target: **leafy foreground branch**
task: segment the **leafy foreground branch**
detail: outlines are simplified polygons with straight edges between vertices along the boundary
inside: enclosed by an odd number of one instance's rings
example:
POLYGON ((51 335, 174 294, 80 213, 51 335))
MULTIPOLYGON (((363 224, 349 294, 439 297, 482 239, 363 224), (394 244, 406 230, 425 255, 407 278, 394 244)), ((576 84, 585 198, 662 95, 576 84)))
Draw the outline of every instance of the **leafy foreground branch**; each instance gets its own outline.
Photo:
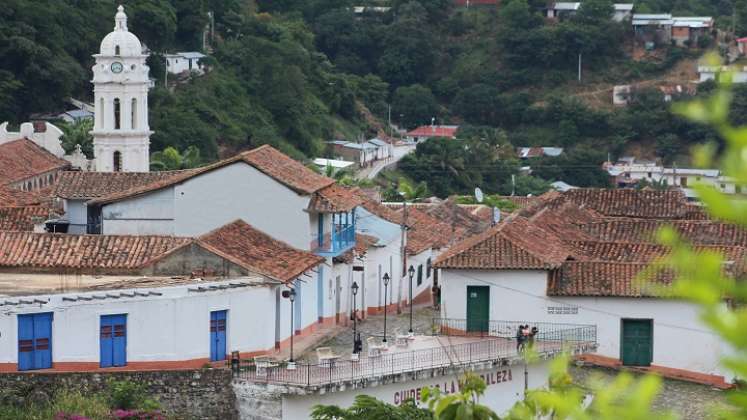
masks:
MULTIPOLYGON (((747 377, 747 283, 728 276, 729 267, 737 262, 727 262, 719 253, 695 251, 669 227, 659 231, 659 242, 671 248, 671 253, 655 262, 640 278, 647 278, 652 271, 667 270, 675 275, 671 286, 659 289, 663 295, 687 300, 698 304, 702 321, 733 350, 721 361, 738 379, 747 377)), ((513 420, 536 419, 664 419, 677 418, 676 413, 653 412, 652 405, 661 388, 661 378, 649 375, 637 379, 628 373, 620 373, 612 383, 590 382, 587 391, 574 385, 568 371, 569 356, 564 356, 552 361, 549 389, 528 391, 524 400, 516 404, 504 418, 513 420)), ((417 419, 424 418, 442 420, 499 419, 497 415, 478 402, 486 386, 479 379, 467 373, 459 394, 443 395, 432 389, 425 392, 426 408, 417 408, 412 401, 395 407, 366 396, 360 396, 349 410, 336 407, 318 406, 311 417, 316 420, 347 419, 417 419)), ((709 125, 725 140, 726 146, 719 152, 715 144, 706 144, 695 151, 695 160, 700 167, 718 167, 740 187, 747 186, 747 127, 734 127, 728 122, 732 96, 727 75, 726 81, 706 100, 692 102, 675 110, 691 120, 709 125)), ((747 228, 747 200, 740 196, 728 196, 709 186, 698 185, 695 189, 712 217, 747 228)), ((738 388, 729 392, 726 407, 714 408, 713 419, 747 419, 747 390, 738 388)))

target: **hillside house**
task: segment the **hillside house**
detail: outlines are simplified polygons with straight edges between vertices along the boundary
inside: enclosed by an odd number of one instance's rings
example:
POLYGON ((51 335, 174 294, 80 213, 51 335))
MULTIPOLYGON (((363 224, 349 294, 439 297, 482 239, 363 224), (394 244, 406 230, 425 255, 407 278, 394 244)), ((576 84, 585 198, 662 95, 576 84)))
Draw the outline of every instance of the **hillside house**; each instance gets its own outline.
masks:
POLYGON ((564 148, 554 147, 517 147, 517 154, 520 159, 524 159, 542 157, 544 156, 549 157, 555 157, 560 156, 563 152, 564 148))
MULTIPOLYGON (((598 327, 599 347, 596 355, 588 355, 584 359, 604 365, 628 365, 728 388, 734 379, 733 374, 719 365, 720 357, 730 349, 699 320, 697 305, 680 300, 660 297, 649 287, 634 280, 652 260, 669 252, 667 248, 651 242, 657 226, 671 223, 700 249, 721 252, 735 264, 732 276, 744 277, 744 233, 736 225, 730 228, 740 234, 711 236, 705 232, 727 231, 724 223, 703 219, 702 213, 691 212, 683 194, 672 191, 652 191, 575 189, 564 193, 553 193, 543 196, 542 202, 509 217, 496 227, 453 246, 435 260, 435 267, 440 269, 443 292, 442 318, 466 319, 467 329, 478 333, 495 319, 535 319, 547 322, 593 323, 598 327), (700 215, 698 220, 689 219, 696 214, 700 215)), ((665 287, 672 282, 671 273, 662 272, 648 277, 651 282, 665 287)))
POLYGON ((206 55, 199 52, 178 52, 180 53, 166 54, 165 56, 168 73, 179 74, 186 72, 194 72, 198 74, 205 74, 205 65, 201 61, 206 55))
POLYGON ((730 66, 722 66, 698 65, 699 81, 703 82, 711 80, 718 82, 724 74, 729 73, 732 83, 743 83, 747 82, 747 66, 732 65, 730 66))
POLYGON ((709 36, 714 29, 714 19, 711 17, 672 17, 672 32, 671 39, 679 46, 698 46, 700 39, 705 36, 709 36))
POLYGON ((410 143, 416 143, 430 139, 439 137, 452 139, 456 139, 456 133, 458 130, 459 126, 451 125, 431 125, 429 126, 422 126, 410 131, 405 134, 405 140, 410 143))
POLYGON ((340 157, 345 160, 356 162, 359 167, 363 167, 370 166, 377 158, 379 147, 376 145, 369 142, 358 143, 350 142, 343 140, 337 140, 327 143, 331 145, 333 155, 340 157))
POLYGON ((659 45, 669 45, 672 35, 672 26, 674 22, 671 14, 633 14, 631 23, 633 27, 636 41, 649 47, 653 47, 659 45))
MULTIPOLYGON (((552 19, 563 19, 574 15, 581 8, 581 2, 553 2, 546 10, 546 17, 552 19)), ((613 5, 614 9, 611 19, 616 22, 621 22, 631 17, 634 5, 631 3, 616 3, 613 5)))
POLYGON ((740 186, 735 184, 734 180, 722 175, 721 171, 717 169, 683 168, 665 167, 654 162, 636 161, 633 157, 625 160, 620 160, 616 164, 606 163, 604 167, 613 179, 617 186, 626 187, 634 185, 642 180, 650 182, 664 182, 669 186, 682 188, 688 196, 695 196, 692 187, 697 184, 711 185, 723 193, 732 194, 738 194, 742 192, 740 186))

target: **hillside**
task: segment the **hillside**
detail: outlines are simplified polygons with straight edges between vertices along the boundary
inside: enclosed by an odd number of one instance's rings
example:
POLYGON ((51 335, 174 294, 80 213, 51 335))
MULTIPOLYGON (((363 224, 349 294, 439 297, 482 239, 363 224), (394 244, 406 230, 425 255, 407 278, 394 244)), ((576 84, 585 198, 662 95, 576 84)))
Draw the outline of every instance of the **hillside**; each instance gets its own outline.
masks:
MULTIPOLYGON (((586 0, 573 18, 549 21, 542 16, 545 0, 506 0, 497 5, 458 7, 450 0, 281 0, 262 2, 243 0, 124 0, 134 30, 153 52, 148 62, 157 86, 149 96, 153 151, 172 146, 181 151, 196 145, 204 161, 267 142, 298 158, 324 155, 324 142, 334 137, 356 138, 360 134, 374 135, 388 118, 405 129, 435 121, 462 125, 458 137, 467 147, 437 142, 402 160, 401 171, 415 181, 425 181, 436 194, 469 193, 476 185, 491 193, 539 193, 548 187, 548 181, 562 180, 577 186, 604 186, 608 179, 599 168, 603 160, 633 152, 683 163, 690 146, 718 140, 714 133, 671 114, 660 85, 684 83, 690 79, 696 58, 716 44, 708 39, 687 49, 661 45, 653 54, 635 53, 630 24, 610 21, 611 0, 586 0), (208 36, 210 73, 164 87, 164 52, 200 50, 210 11, 214 18, 214 36, 208 36), (563 146, 563 156, 529 161, 534 170, 531 176, 519 175, 520 163, 511 151, 518 146, 563 146), (611 87, 622 84, 635 86, 627 108, 611 107, 611 87), (582 58, 582 81, 577 80, 579 53, 582 58), (385 8, 356 10, 353 6, 373 6, 385 8)), ((101 37, 111 29, 112 3, 95 0, 7 0, 0 12, 0 120, 19 122, 36 113, 62 111, 66 97, 91 98, 90 67, 101 37)), ((730 26, 731 1, 676 2, 665 0, 636 2, 637 11, 716 16, 717 25, 730 26)), ((741 28, 743 14, 737 9, 737 28, 741 28)))

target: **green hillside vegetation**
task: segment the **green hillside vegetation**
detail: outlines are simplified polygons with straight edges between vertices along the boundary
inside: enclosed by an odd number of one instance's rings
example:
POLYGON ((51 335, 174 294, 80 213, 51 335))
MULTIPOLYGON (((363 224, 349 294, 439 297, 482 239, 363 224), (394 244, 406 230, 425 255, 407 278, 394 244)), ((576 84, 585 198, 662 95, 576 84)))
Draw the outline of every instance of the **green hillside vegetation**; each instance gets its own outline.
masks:
MULTIPOLYGON (((584 89, 662 78, 679 60, 696 58, 706 50, 662 46, 656 57, 635 61, 630 56, 631 25, 611 22, 612 0, 585 0, 575 17, 552 23, 541 17, 545 0, 504 0, 500 6, 457 8, 451 0, 280 0, 257 2, 246 0, 123 0, 133 30, 153 52, 148 64, 158 84, 149 97, 153 152, 172 147, 181 154, 194 145, 203 161, 268 142, 297 158, 324 155, 324 141, 337 137, 352 139, 361 133, 376 134, 367 115, 408 128, 432 122, 461 124, 458 147, 443 141, 421 147, 401 164, 403 173, 416 182, 427 181, 430 190, 439 195, 470 192, 477 185, 489 193, 538 193, 556 179, 580 186, 606 186, 607 178, 598 167, 605 159, 638 150, 685 164, 690 147, 718 137, 712 132, 673 115, 658 88, 644 88, 634 91, 628 108, 598 107, 583 98, 584 89), (215 30, 207 75, 164 85, 164 52, 199 50, 209 11, 214 12, 215 30), (518 162, 511 151, 518 146, 557 146, 566 148, 562 157, 518 162), (389 12, 370 11, 357 15, 351 6, 391 6, 389 12), (526 164, 533 166, 532 176, 517 177, 518 188, 509 181, 526 164), (576 81, 579 53, 582 57, 583 80, 576 81)), ((101 38, 111 30, 115 2, 96 0, 6 0, 0 11, 0 120, 20 122, 33 113, 62 111, 66 97, 91 99, 90 69, 101 38)), ((648 0, 635 3, 639 11, 715 16, 722 29, 741 28, 747 7, 746 0, 648 0)))

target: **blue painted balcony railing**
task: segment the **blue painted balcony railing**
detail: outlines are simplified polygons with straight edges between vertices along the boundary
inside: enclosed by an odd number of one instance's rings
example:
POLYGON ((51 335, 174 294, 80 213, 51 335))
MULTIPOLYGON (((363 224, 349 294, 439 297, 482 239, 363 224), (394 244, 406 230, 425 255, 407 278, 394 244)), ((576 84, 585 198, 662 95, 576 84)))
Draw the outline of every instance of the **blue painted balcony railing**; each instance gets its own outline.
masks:
POLYGON ((324 256, 337 256, 349 250, 354 247, 356 240, 355 224, 349 225, 334 225, 331 233, 326 235, 320 240, 318 236, 313 240, 314 252, 319 255, 324 256))

